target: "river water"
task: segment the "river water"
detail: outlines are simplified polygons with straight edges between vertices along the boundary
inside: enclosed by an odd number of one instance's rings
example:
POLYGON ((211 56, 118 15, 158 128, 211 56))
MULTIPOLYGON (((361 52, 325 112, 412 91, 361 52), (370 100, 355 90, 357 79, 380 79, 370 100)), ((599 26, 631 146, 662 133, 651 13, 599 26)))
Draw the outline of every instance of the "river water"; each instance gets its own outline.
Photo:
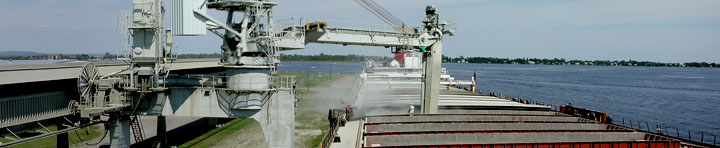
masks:
POLYGON ((35 64, 47 64, 54 63, 65 62, 69 60, 11 60, 13 61, 7 60, 0 60, 0 66, 5 65, 18 65, 35 64))
MULTIPOLYGON (((640 120, 640 128, 655 131, 657 125, 661 125, 668 134, 675 135, 678 127, 681 137, 686 137, 690 129, 693 139, 699 140, 701 133, 705 133, 705 141, 712 143, 712 135, 720 135, 720 68, 689 68, 667 67, 631 67, 595 66, 539 65, 480 64, 445 63, 443 65, 457 80, 469 80, 473 72, 477 72, 478 78, 478 89, 488 92, 503 93, 548 104, 566 104, 571 101, 577 106, 609 113, 616 124, 621 124, 625 120, 627 127, 632 119, 633 127, 637 127, 640 120)), ((362 63, 295 62, 284 62, 279 66, 278 71, 301 72, 314 72, 329 73, 332 69, 332 73, 352 74, 361 72, 362 63)))

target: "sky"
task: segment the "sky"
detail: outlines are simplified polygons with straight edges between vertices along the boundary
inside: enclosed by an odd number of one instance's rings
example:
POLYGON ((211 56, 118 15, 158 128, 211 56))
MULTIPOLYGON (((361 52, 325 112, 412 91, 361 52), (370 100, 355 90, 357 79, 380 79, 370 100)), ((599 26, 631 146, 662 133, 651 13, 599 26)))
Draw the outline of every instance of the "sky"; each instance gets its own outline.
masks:
MULTIPOLYGON (((444 55, 452 57, 462 56, 467 57, 547 58, 559 58, 589 60, 641 60, 665 62, 689 62, 693 61, 720 62, 720 4, 718 0, 556 0, 549 1, 521 0, 374 0, 410 26, 420 26, 426 5, 437 5, 441 20, 457 23, 456 35, 444 37, 444 55)), ((0 51, 14 50, 53 53, 119 53, 122 49, 123 37, 117 34, 117 12, 131 9, 131 0, 0 0, 0 51)), ((385 24, 352 0, 275 0, 281 4, 275 7, 273 15, 276 20, 302 16, 304 20, 343 21, 370 24, 385 24)), ((282 52, 286 54, 330 54, 391 55, 389 49, 377 47, 308 44, 305 49, 282 52)), ((209 32, 206 36, 175 37, 175 53, 220 53, 221 39, 209 32)), ((224 12, 210 10, 209 15, 224 21, 224 12)))

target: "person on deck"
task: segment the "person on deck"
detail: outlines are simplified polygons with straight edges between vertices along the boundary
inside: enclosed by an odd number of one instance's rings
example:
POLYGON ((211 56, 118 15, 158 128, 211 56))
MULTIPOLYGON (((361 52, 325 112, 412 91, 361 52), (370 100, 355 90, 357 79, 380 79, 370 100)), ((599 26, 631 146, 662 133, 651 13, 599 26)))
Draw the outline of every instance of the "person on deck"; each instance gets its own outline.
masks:
POLYGON ((413 104, 411 103, 409 107, 409 108, 408 112, 409 116, 413 116, 414 110, 415 109, 413 104))

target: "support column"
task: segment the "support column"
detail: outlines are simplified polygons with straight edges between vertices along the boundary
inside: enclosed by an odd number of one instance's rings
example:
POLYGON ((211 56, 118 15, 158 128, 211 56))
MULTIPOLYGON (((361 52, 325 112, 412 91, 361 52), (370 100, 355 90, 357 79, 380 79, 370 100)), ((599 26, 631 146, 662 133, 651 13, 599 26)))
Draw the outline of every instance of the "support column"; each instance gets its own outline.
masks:
POLYGON ((442 42, 443 41, 439 40, 430 46, 430 50, 424 53, 423 54, 423 70, 422 99, 421 108, 423 114, 433 114, 437 113, 440 82, 440 77, 442 57, 442 42))
POLYGON ((118 115, 111 115, 110 120, 109 118, 108 124, 110 127, 110 147, 113 148, 129 148, 131 139, 130 134, 130 122, 129 117, 125 116, 126 117, 121 117, 118 115))
POLYGON ((294 130, 295 124, 294 120, 295 116, 294 98, 294 94, 292 94, 290 89, 285 90, 278 90, 258 113, 251 117, 261 124, 262 129, 269 148, 285 148, 294 147, 294 130))
POLYGON ((167 141, 167 132, 166 121, 166 117, 164 116, 157 116, 157 127, 156 131, 157 135, 157 141, 160 145, 158 146, 161 148, 168 148, 167 141))
POLYGON ((218 125, 218 121, 217 119, 219 118, 209 118, 208 121, 208 125, 211 126, 216 127, 217 129, 218 125))
MULTIPOLYGON (((68 148, 69 146, 68 137, 68 133, 66 132, 64 133, 58 134, 56 138, 57 142, 56 147, 59 148, 68 148)), ((61 130, 68 128, 66 127, 61 124, 57 124, 57 129, 58 131, 61 130)))

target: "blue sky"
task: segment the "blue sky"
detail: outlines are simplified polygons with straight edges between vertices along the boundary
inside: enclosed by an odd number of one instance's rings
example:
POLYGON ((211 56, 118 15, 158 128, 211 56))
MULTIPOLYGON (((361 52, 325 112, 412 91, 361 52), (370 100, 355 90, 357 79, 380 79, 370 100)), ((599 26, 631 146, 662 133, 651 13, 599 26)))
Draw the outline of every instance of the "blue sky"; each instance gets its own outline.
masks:
MULTIPOLYGON (((720 62, 720 4, 719 0, 554 0, 550 1, 522 0, 509 1, 501 0, 375 0, 407 24, 418 27, 424 16, 425 5, 437 5, 442 19, 458 23, 456 36, 445 38, 444 51, 445 55, 453 57, 462 55, 466 57, 477 56, 520 58, 558 58, 592 60, 646 60, 666 62, 678 62, 697 61, 720 62)), ((32 0, 26 1, 0 0, 0 51, 11 50, 18 50, 55 53, 89 53, 118 52, 121 48, 122 38, 115 34, 117 11, 131 9, 131 0, 74 0, 70 1, 50 0, 32 0)), ((280 3, 274 11, 275 20, 297 16, 307 19, 336 20, 377 24, 384 23, 351 0, 275 0, 280 3)), ((283 52, 287 54, 341 54, 390 55, 389 49, 369 47, 309 44, 306 49, 283 52)), ((219 52, 220 39, 209 33, 205 36, 195 37, 176 37, 177 53, 208 53, 219 52)), ((215 17, 222 20, 223 12, 209 12, 215 17)))

